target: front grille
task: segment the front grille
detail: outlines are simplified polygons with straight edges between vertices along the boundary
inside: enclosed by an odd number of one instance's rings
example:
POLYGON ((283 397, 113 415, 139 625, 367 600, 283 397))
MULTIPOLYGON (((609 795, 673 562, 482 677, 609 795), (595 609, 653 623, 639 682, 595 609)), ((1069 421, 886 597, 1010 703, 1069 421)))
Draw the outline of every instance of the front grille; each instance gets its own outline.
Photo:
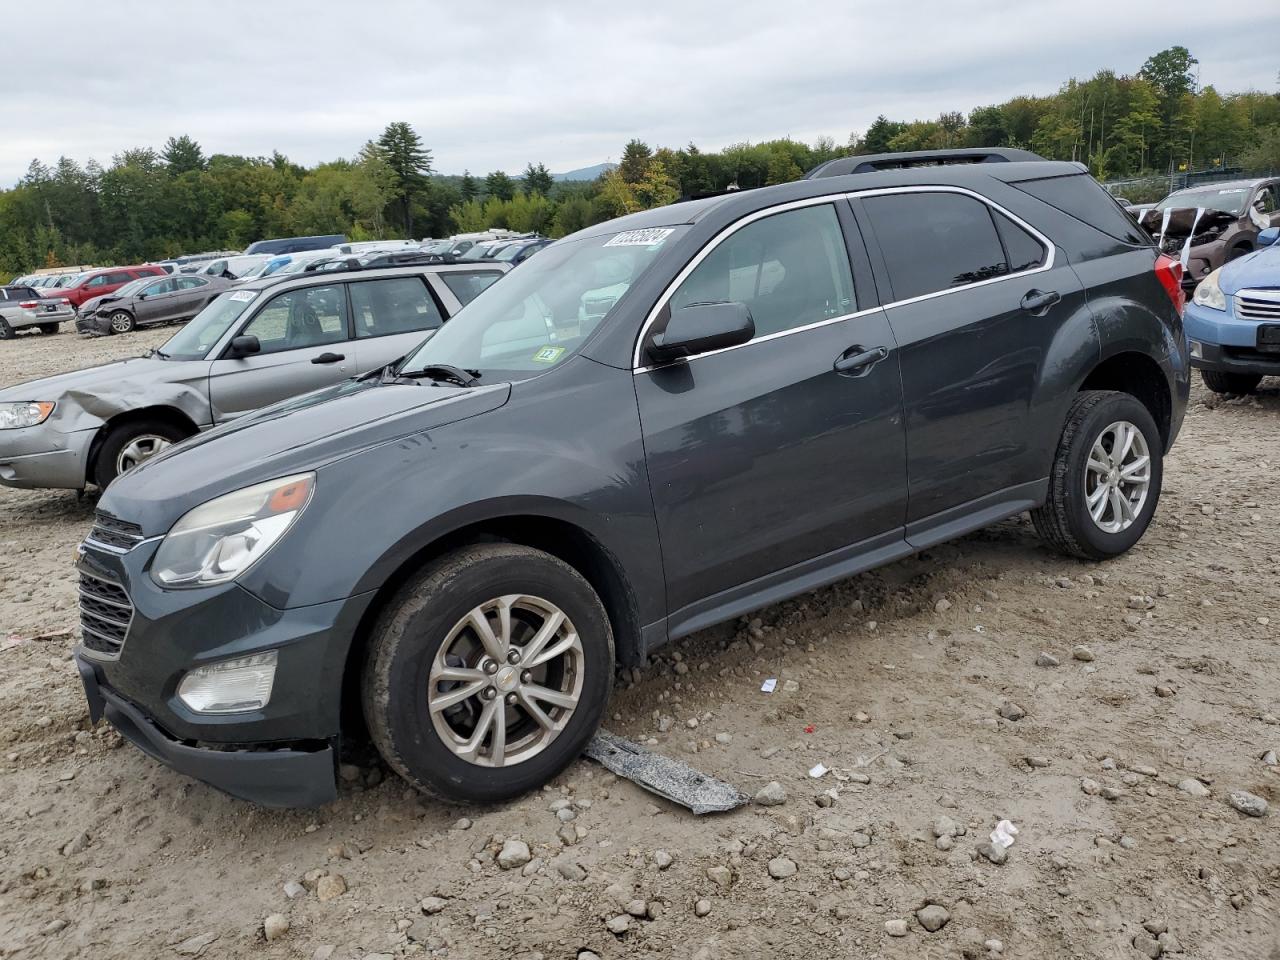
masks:
POLYGON ((1242 319, 1270 321, 1280 322, 1280 291, 1249 290, 1236 293, 1236 315, 1242 319))
POLYGON ((87 538, 99 544, 128 551, 144 540, 142 528, 136 524, 121 520, 101 511, 95 513, 95 524, 87 538))
POLYGON ((91 575, 81 571, 79 581, 79 602, 83 644, 86 649, 103 656, 118 657, 125 640, 134 610, 128 594, 122 586, 117 583, 91 575))

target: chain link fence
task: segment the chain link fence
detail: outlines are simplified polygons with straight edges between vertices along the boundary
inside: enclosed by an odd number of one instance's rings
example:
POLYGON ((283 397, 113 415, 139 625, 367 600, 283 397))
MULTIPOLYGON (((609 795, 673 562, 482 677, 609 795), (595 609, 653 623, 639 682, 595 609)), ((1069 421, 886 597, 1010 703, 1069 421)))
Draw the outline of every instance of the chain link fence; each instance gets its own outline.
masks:
POLYGON ((1274 171, 1269 173, 1247 172, 1240 166, 1225 165, 1193 171, 1182 171, 1169 174, 1108 181, 1102 184, 1112 195, 1126 200, 1134 204, 1155 203, 1174 191, 1189 187, 1220 182, 1254 176, 1274 176, 1274 171))

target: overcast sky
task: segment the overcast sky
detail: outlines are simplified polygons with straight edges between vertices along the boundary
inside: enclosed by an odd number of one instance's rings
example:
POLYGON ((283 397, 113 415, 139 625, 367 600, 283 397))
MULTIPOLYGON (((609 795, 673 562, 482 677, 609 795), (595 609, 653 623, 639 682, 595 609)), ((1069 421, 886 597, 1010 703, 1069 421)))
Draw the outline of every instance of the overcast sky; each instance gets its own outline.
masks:
POLYGON ((784 136, 807 140, 826 134, 842 142, 882 112, 895 119, 930 118, 1023 94, 1051 94, 1068 76, 1087 77, 1103 66, 1135 73, 1147 56, 1175 43, 1187 46, 1201 62, 1201 81, 1222 91, 1277 90, 1280 1, 1266 0, 1129 2, 1125 0, 913 0, 902 2, 795 3, 776 0, 514 3, 497 0, 452 3, 207 0, 201 3, 49 0, 26 8, 0 59, 0 186, 13 184, 35 156, 50 163, 62 155, 105 163, 124 147, 161 146, 168 135, 190 134, 209 152, 267 155, 275 148, 304 165, 353 154, 390 121, 410 121, 432 150, 439 173, 519 171, 532 160, 559 172, 613 159, 629 137, 674 147, 694 141, 703 149, 784 136))

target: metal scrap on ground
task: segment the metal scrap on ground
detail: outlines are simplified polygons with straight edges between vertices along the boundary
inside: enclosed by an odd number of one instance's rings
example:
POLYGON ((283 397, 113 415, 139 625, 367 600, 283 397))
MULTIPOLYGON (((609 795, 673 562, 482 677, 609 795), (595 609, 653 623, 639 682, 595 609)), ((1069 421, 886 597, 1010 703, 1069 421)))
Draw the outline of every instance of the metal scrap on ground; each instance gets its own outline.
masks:
POLYGON ((600 763, 612 772, 634 782, 643 788, 690 809, 696 815, 730 810, 747 802, 748 797, 730 784, 711 777, 679 761, 646 750, 634 743, 601 730, 586 747, 584 755, 600 763))

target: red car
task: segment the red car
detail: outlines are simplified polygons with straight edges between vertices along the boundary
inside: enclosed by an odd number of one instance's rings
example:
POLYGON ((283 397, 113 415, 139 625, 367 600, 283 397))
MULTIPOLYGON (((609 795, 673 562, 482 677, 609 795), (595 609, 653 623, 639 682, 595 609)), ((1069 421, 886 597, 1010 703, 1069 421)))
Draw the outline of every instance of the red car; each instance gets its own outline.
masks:
POLYGON ((167 273, 162 267, 154 265, 105 268, 88 271, 80 275, 71 283, 57 291, 59 298, 66 298, 77 310, 87 300, 112 292, 135 279, 151 275, 163 276, 167 273))

